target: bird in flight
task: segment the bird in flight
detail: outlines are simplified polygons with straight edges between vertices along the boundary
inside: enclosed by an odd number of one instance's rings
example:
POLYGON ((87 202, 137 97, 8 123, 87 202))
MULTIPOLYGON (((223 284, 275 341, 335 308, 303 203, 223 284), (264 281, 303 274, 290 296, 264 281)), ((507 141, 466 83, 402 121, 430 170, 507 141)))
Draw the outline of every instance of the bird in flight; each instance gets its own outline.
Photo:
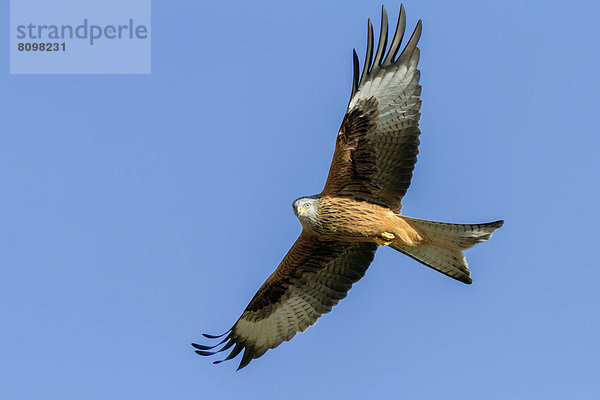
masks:
POLYGON ((358 55, 353 51, 353 78, 350 102, 338 133, 332 162, 326 183, 320 194, 297 199, 291 205, 303 228, 300 235, 280 264, 259 289, 233 327, 220 336, 204 334, 209 339, 223 339, 215 345, 192 344, 199 355, 211 355, 233 348, 228 356, 217 363, 234 358, 244 351, 238 369, 306 329, 347 295, 353 284, 363 277, 379 246, 388 246, 447 276, 468 284, 473 283, 462 251, 490 238, 493 232, 503 225, 503 220, 481 224, 456 224, 427 221, 401 215, 401 201, 409 186, 417 159, 420 131, 419 126, 421 99, 420 73, 417 67, 419 56, 417 45, 422 30, 420 19, 403 49, 398 56, 404 33, 406 20, 404 9, 401 5, 396 29, 389 47, 386 52, 388 33, 387 13, 383 7, 378 46, 374 47, 372 23, 368 21, 367 46, 363 69, 360 73, 358 55))

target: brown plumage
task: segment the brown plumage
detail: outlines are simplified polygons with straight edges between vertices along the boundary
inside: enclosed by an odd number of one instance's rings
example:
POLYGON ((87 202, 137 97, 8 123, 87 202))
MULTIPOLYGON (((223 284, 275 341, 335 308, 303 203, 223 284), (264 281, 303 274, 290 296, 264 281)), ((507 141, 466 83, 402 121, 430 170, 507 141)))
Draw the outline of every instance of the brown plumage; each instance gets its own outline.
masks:
POLYGON ((302 233, 274 272, 263 284, 232 328, 221 336, 203 335, 212 339, 225 336, 218 344, 211 346, 193 344, 199 355, 210 355, 232 348, 225 360, 232 359, 244 350, 239 368, 314 324, 321 315, 330 311, 347 293, 354 283, 363 277, 379 245, 389 246, 440 272, 465 283, 473 282, 462 251, 488 239, 504 222, 470 225, 439 223, 401 216, 401 201, 409 186, 418 152, 420 108, 421 104, 418 65, 419 53, 417 45, 421 32, 420 20, 401 54, 397 57, 405 26, 405 12, 401 5, 396 31, 386 54, 387 32, 387 14, 383 8, 379 43, 373 59, 373 29, 369 19, 365 63, 360 79, 357 55, 354 51, 354 73, 351 100, 336 139, 336 145, 328 177, 323 190, 319 195, 297 199, 292 206, 303 227, 302 233), (208 351, 222 345, 219 351, 208 351))

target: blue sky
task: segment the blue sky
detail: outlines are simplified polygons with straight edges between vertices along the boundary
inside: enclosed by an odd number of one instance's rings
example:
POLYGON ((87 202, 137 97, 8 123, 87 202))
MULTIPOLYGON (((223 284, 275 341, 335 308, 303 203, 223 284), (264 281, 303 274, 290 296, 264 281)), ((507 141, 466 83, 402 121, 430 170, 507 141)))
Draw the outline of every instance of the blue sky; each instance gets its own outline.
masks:
MULTIPOLYGON (((235 373, 236 362, 217 365, 194 354, 189 342, 201 340, 201 332, 219 333, 229 328, 296 238, 301 228, 290 207, 295 198, 320 192, 327 173, 335 139, 351 89, 351 48, 364 55, 367 17, 378 27, 381 1, 308 2, 290 4, 249 2, 154 2, 152 12, 152 75, 8 75, 8 51, 3 51, 3 132, 0 139, 1 268, 0 397, 8 399, 116 399, 363 398, 374 395, 407 399, 593 399, 600 391, 599 265, 596 259, 599 191, 598 176, 600 65, 597 17, 600 5, 594 2, 454 2, 405 1, 409 30, 422 18, 421 63, 423 92, 421 153, 403 211, 406 215, 440 221, 475 223, 503 218, 506 222, 490 241, 467 252, 475 284, 467 286, 443 276, 390 249, 381 249, 366 275, 334 310, 306 332, 235 373)), ((394 22, 400 2, 384 3, 394 22)))

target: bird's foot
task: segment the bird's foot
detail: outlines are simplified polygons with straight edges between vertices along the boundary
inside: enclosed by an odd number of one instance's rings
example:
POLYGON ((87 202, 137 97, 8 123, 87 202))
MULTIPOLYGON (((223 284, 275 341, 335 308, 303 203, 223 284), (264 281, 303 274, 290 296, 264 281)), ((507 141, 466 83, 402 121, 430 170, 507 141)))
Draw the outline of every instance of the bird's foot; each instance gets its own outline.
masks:
POLYGON ((387 232, 384 232, 380 235, 375 237, 375 241, 378 245, 383 246, 388 246, 392 243, 391 242, 395 237, 395 235, 391 233, 387 232))

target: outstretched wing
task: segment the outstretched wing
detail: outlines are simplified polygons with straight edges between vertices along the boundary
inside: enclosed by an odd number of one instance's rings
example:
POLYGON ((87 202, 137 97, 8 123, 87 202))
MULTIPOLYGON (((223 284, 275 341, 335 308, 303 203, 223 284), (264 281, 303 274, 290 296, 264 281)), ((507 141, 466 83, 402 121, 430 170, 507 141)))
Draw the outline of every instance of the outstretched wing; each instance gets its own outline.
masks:
POLYGON ((391 45, 386 54, 387 33, 388 29, 387 14, 383 7, 379 42, 373 61, 373 28, 369 19, 367 49, 363 70, 359 80, 358 59, 354 51, 354 72, 352 93, 348 108, 336 140, 336 146, 330 170, 322 195, 346 196, 386 206, 399 213, 401 207, 401 200, 409 187, 418 152, 419 139, 420 99, 421 87, 419 83, 420 73, 417 67, 419 56, 417 45, 421 32, 421 20, 417 25, 410 39, 399 57, 395 59, 400 47, 405 27, 405 13, 402 5, 397 26, 391 45))
MULTIPOLYGON (((322 241, 303 231, 273 274, 268 278, 255 295, 244 312, 232 328, 224 334, 225 338, 218 345, 210 346, 192 344, 200 355, 211 355, 233 347, 232 351, 223 361, 234 358, 244 349, 244 353, 238 369, 243 368, 253 359, 260 357, 269 349, 275 348, 283 342, 291 340, 295 334, 314 324, 321 315, 330 311, 332 307, 344 298, 353 284, 363 277, 374 256, 377 246, 373 243, 353 243, 334 241, 322 241), (222 344, 225 346, 217 351, 208 351, 222 344)), ((214 340, 220 336, 204 335, 214 340)))

